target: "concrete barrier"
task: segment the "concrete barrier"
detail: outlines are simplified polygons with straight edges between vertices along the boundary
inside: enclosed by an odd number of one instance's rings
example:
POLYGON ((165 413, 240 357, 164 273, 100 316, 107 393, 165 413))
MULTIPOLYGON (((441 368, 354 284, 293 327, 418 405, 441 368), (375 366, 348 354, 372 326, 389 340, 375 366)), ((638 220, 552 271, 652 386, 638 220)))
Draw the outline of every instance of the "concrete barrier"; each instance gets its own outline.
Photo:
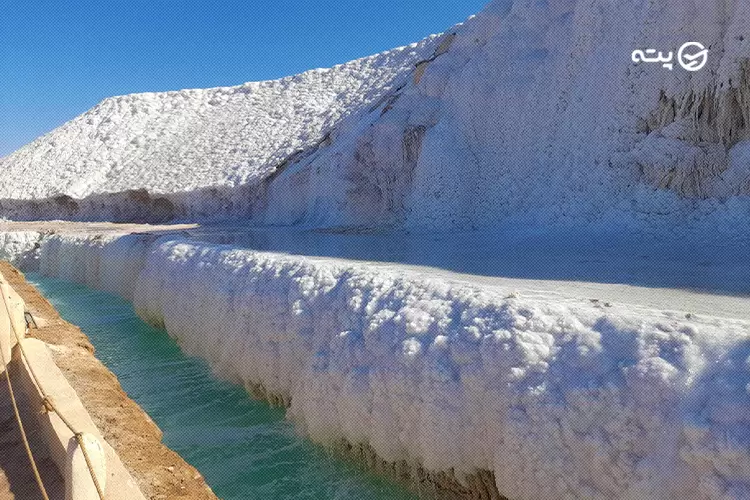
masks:
POLYGON ((17 342, 15 334, 13 332, 13 326, 21 336, 25 335, 24 302, 20 297, 0 274, 0 293, 7 304, 10 314, 7 313, 2 301, 0 299, 0 349, 2 349, 2 356, 0 359, 5 359, 5 363, 0 362, 0 375, 6 370, 5 364, 10 362, 12 355, 12 350, 17 342))
MULTIPOLYGON (((72 387, 57 366, 48 347, 40 340, 22 337, 23 356, 11 327, 15 326, 20 335, 25 331, 24 302, 0 275, 0 291, 8 301, 10 315, 0 301, 0 348, 6 356, 6 362, 13 361, 20 369, 13 374, 16 385, 33 406, 44 408, 43 394, 48 395, 57 411, 39 412, 38 416, 40 432, 49 450, 51 457, 64 479, 66 487, 66 500, 100 500, 87 463, 75 435, 61 417, 61 414, 76 432, 82 433, 82 438, 94 472, 107 500, 146 500, 135 482, 115 452, 104 439, 72 387)), ((1 363, 0 373, 6 369, 5 363, 1 363)))

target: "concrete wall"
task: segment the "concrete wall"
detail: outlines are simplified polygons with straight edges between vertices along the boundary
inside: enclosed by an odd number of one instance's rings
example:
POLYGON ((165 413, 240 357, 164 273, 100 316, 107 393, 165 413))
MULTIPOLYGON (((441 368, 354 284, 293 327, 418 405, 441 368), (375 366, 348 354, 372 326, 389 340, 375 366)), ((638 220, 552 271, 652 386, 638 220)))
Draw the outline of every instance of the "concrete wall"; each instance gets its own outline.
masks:
POLYGON ((0 345, 5 363, 0 362, 0 375, 6 370, 6 363, 9 363, 11 359, 12 349, 17 343, 15 335, 13 333, 13 326, 22 336, 25 331, 24 306, 23 300, 18 295, 8 284, 0 273, 0 292, 8 305, 9 311, 7 311, 1 300, 0 303, 0 345))

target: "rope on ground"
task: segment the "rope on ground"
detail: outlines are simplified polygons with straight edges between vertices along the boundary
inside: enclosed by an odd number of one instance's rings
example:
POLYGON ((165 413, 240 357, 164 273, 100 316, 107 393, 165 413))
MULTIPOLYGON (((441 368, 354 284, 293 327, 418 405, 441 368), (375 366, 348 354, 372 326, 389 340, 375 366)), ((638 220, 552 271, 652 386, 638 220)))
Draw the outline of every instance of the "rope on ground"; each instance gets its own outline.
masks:
MULTIPOLYGON (((16 419, 18 424, 23 443, 36 481, 44 500, 49 500, 49 498, 40 475, 34 458, 28 440, 22 421, 15 397, 9 373, 10 367, 5 358, 5 354, 1 345, 0 348, 0 357, 4 367, 9 392, 16 419)), ((12 321, 9 315, 9 322, 12 323, 12 321)))
MULTIPOLYGON (((105 496, 97 477, 87 450, 85 444, 82 433, 75 430, 70 422, 56 407, 51 397, 44 391, 24 349, 22 340, 11 318, 10 308, 4 293, 0 293, 2 297, 5 308, 7 312, 10 324, 23 358, 26 362, 35 385, 42 398, 43 403, 47 411, 56 413, 60 419, 73 434, 76 439, 83 454, 85 461, 98 495, 101 500, 105 500, 105 496)), ((49 500, 40 478, 24 434, 24 439, 30 459, 45 500, 49 500)), ((18 417, 18 421, 22 428, 20 417, 18 417)), ((10 379, 8 375, 7 379, 10 387, 10 379)), ((15 414, 18 416, 17 409, 15 414)))

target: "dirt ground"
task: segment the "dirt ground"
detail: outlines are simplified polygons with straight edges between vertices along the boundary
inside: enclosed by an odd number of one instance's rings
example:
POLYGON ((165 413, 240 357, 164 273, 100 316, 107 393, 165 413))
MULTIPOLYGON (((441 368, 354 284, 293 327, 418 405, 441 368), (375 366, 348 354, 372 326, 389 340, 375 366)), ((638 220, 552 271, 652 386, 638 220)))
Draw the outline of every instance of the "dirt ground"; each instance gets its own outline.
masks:
MULTIPOLYGON (((25 281, 23 274, 5 262, 0 261, 0 271, 26 303, 26 308, 34 316, 39 328, 30 330, 30 335, 50 344, 57 364, 78 395, 107 442, 115 449, 125 466, 137 481, 147 499, 216 499, 199 472, 161 442, 162 433, 150 418, 123 390, 118 380, 94 355, 94 348, 86 336, 75 326, 62 320, 51 304, 32 286, 25 281)), ((0 420, 0 431, 10 424, 0 420)), ((0 499, 2 499, 2 486, 0 482, 0 499)), ((5 387, 6 380, 0 380, 5 387)), ((24 499, 33 497, 17 496, 24 499)))

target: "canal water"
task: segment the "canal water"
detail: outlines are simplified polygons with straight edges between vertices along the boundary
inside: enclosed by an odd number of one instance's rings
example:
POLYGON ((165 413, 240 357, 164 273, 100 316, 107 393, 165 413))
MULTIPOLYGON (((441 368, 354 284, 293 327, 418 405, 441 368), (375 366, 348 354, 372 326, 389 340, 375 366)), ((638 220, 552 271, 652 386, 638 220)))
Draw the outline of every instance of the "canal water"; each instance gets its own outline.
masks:
POLYGON ((147 325, 137 317, 131 305, 120 298, 73 283, 29 273, 26 278, 37 287, 57 309, 64 319, 80 327, 95 346, 98 358, 117 376, 128 395, 141 406, 162 429, 165 443, 200 471, 216 494, 225 500, 244 499, 414 499, 413 495, 398 485, 370 473, 357 464, 348 463, 299 436, 284 416, 284 411, 250 398, 243 388, 215 378, 204 361, 183 355, 177 344, 163 331, 147 325))

